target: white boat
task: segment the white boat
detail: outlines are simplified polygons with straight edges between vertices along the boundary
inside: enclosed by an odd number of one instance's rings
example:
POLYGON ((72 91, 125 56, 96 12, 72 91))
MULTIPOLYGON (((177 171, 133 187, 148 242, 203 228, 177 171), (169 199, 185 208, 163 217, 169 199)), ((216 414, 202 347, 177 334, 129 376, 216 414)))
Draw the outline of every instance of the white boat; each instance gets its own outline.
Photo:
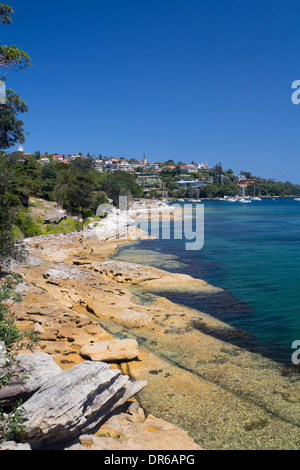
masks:
POLYGON ((261 201, 261 197, 260 199, 259 197, 255 195, 255 186, 254 188, 254 194, 252 200, 255 201, 261 201))
POLYGON ((244 203, 251 203, 252 202, 251 199, 247 198, 243 198, 239 200, 239 202, 244 203))
POLYGON ((243 197, 239 198, 239 202, 244 203, 250 203, 252 202, 250 198, 249 197, 245 197, 245 186, 243 186, 242 189, 243 189, 242 196, 243 197))
POLYGON ((294 201, 300 201, 300 198, 294 198, 294 201))

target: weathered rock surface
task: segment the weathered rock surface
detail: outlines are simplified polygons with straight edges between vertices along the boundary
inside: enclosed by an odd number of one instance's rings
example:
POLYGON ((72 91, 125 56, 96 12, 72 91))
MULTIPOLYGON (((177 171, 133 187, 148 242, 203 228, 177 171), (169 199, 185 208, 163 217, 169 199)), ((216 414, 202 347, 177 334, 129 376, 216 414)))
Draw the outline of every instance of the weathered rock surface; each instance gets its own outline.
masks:
POLYGON ((201 448, 182 430, 163 420, 150 415, 146 418, 142 410, 137 403, 132 403, 127 411, 112 415, 100 428, 94 435, 80 435, 79 440, 80 444, 73 445, 67 450, 124 450, 195 450, 201 450, 201 448))
POLYGON ((117 240, 101 243, 97 238, 74 235, 63 237, 48 237, 33 239, 28 242, 28 248, 32 257, 27 266, 23 265, 18 271, 30 287, 30 292, 16 312, 17 325, 33 326, 38 322, 45 331, 39 346, 43 351, 51 354, 61 367, 68 368, 83 360, 79 353, 84 344, 110 339, 116 334, 137 338, 140 344, 138 360, 118 364, 122 372, 137 380, 147 380, 148 384, 139 396, 140 405, 152 414, 186 430, 202 447, 209 449, 296 449, 300 447, 300 409, 299 404, 300 384, 298 375, 263 357, 236 346, 235 340, 240 332, 207 314, 174 303, 162 297, 143 303, 135 295, 152 294, 181 290, 185 295, 218 291, 202 281, 156 269, 112 260, 107 262, 105 258, 116 251, 117 240), (83 326, 88 316, 94 325, 83 326))
POLYGON ((0 444, 0 450, 20 451, 32 450, 29 444, 23 443, 17 443, 14 441, 7 441, 5 442, 0 444))
POLYGON ((133 339, 124 339, 122 340, 116 339, 108 341, 102 341, 95 343, 91 343, 86 345, 81 348, 80 353, 82 357, 88 358, 95 361, 112 362, 125 361, 131 360, 137 358, 139 353, 137 340, 133 339))
POLYGON ((48 379, 53 377, 61 372, 61 368, 58 366, 50 355, 40 352, 33 354, 19 354, 17 357, 17 364, 11 367, 9 371, 14 372, 8 385, 0 389, 0 400, 2 408, 10 406, 20 399, 25 400, 40 388, 48 379), (26 374, 26 380, 20 381, 21 374, 26 374))
POLYGON ((31 398, 22 405, 24 412, 24 422, 26 429, 26 435, 20 439, 28 443, 41 444, 51 444, 72 439, 80 434, 89 432, 114 410, 138 393, 146 386, 146 381, 131 382, 128 376, 123 375, 117 370, 113 370, 106 364, 99 362, 90 362, 86 361, 60 373, 46 382, 31 398))
POLYGON ((195 279, 188 275, 177 273, 171 273, 149 266, 142 266, 135 263, 116 260, 108 260, 100 263, 98 262, 89 263, 89 269, 99 273, 117 282, 142 286, 144 288, 148 291, 152 290, 157 292, 162 291, 166 292, 169 291, 185 289, 187 291, 194 291, 198 292, 202 290, 205 292, 220 292, 223 290, 215 287, 200 279, 195 279))

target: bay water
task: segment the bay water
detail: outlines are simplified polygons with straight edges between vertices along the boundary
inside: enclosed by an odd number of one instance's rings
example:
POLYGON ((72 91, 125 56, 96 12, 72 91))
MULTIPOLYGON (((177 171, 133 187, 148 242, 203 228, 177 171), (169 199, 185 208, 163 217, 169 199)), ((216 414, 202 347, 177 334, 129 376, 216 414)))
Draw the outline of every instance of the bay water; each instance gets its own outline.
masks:
POLYGON ((186 251, 186 239, 174 239, 172 225, 169 239, 145 240, 121 246, 114 258, 153 266, 172 272, 180 272, 205 280, 211 284, 223 289, 221 293, 188 295, 181 292, 158 292, 173 301, 214 316, 244 332, 245 336, 239 336, 240 345, 284 364, 291 364, 293 342, 300 339, 300 202, 290 198, 262 198, 262 200, 249 203, 209 200, 198 203, 184 203, 184 207, 190 206, 191 211, 199 209, 199 204, 204 205, 204 245, 202 249, 194 251, 186 251))

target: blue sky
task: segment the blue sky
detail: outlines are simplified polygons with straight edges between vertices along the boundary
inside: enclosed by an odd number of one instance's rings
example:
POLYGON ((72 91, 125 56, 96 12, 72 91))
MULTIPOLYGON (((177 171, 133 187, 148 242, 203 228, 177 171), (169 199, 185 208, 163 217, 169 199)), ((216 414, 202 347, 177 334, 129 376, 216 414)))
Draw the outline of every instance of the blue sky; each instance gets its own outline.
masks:
POLYGON ((7 74, 7 86, 21 95, 28 103, 29 111, 24 118, 25 127, 29 134, 24 145, 25 152, 74 153, 78 152, 141 159, 145 151, 148 161, 165 161, 170 158, 187 162, 207 162, 212 166, 219 162, 237 172, 244 170, 260 176, 300 183, 300 105, 296 106, 291 101, 293 80, 300 80, 300 60, 298 56, 300 40, 300 3, 293 0, 260 1, 232 0, 159 0, 60 1, 6 0, 15 10, 13 25, 0 25, 1 44, 15 44, 30 54, 34 65, 30 69, 7 74))

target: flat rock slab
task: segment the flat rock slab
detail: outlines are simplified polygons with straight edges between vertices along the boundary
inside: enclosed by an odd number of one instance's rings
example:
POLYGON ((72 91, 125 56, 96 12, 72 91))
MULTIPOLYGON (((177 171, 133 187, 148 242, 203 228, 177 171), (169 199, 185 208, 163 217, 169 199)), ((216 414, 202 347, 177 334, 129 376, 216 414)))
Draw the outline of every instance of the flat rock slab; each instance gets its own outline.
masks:
POLYGON ((124 339, 122 340, 116 339, 108 341, 102 341, 88 344, 83 346, 80 351, 81 356, 97 361, 111 362, 118 361, 131 360, 137 358, 139 353, 137 340, 133 339, 124 339))

